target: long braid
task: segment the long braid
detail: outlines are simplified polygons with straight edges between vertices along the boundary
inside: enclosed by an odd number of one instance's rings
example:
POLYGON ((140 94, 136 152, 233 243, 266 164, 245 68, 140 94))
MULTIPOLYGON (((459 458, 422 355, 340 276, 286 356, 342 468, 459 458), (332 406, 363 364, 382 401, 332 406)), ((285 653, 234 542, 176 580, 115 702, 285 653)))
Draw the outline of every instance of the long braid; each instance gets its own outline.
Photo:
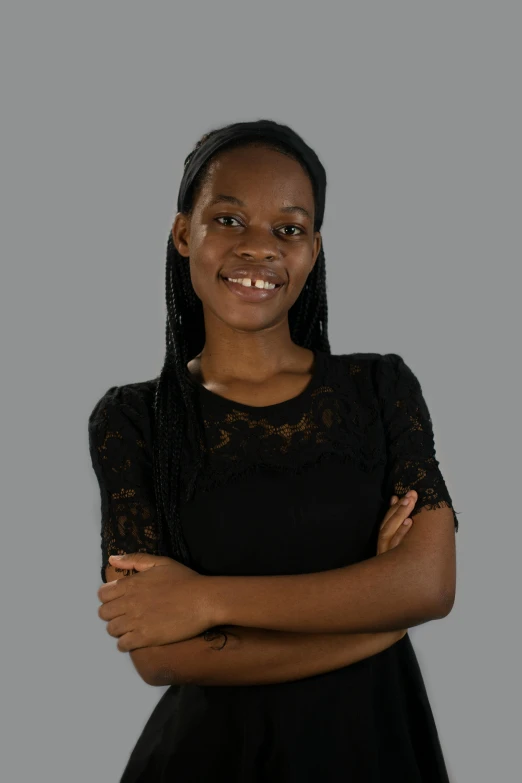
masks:
MULTIPOLYGON (((203 307, 192 286, 188 260, 178 254, 170 231, 167 243, 165 284, 167 314, 165 335, 166 351, 164 363, 158 379, 154 403, 153 472, 160 531, 160 552, 190 567, 194 566, 182 531, 180 513, 180 475, 183 443, 189 443, 195 451, 195 469, 186 494, 189 500, 204 462, 204 433, 196 392, 187 377, 187 363, 202 351, 205 341, 205 333, 203 307)), ((324 252, 322 248, 298 298, 289 311, 289 326, 292 339, 298 346, 330 352, 327 318, 326 275, 324 252)), ((192 209, 197 192, 208 170, 209 161, 194 180, 188 212, 192 209)), ((297 159, 288 148, 270 139, 262 140, 257 142, 297 159)), ((204 135, 185 160, 185 168, 202 144, 219 129, 204 135)), ((244 146, 252 142, 240 141, 226 146, 244 146)))

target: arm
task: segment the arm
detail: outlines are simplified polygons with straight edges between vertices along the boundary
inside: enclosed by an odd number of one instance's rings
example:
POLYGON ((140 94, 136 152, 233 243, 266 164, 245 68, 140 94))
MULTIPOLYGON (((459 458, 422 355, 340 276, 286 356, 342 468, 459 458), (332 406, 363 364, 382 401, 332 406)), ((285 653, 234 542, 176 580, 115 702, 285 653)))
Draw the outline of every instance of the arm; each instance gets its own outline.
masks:
MULTIPOLYGON (((381 652, 405 636, 406 630, 366 634, 315 634, 287 633, 263 629, 226 626, 218 629, 212 629, 191 639, 176 643, 152 647, 139 648, 130 652, 131 660, 140 677, 150 686, 159 686, 190 683, 200 685, 240 685, 265 684, 297 680, 340 668, 381 652)), ((106 581, 123 578, 130 574, 108 565, 105 571, 106 581)))
POLYGON ((227 636, 225 645, 220 630, 177 643, 149 648, 141 648, 130 652, 133 662, 141 677, 150 685, 194 684, 203 686, 268 684, 298 680, 344 667, 380 652, 400 640, 407 631, 393 631, 371 634, 305 634, 229 626, 220 628, 227 636))
POLYGON ((401 545, 382 554, 347 567, 316 573, 293 575, 242 577, 209 577, 209 593, 213 597, 215 625, 235 625, 285 631, 319 633, 363 633, 403 629, 446 616, 453 606, 455 590, 455 539, 452 508, 442 507, 431 509, 423 508, 416 512, 414 527, 401 545))
MULTIPOLYGON (((403 638, 407 630, 362 634, 305 634, 232 626, 211 629, 195 638, 179 643, 131 651, 133 663, 144 680, 151 685, 192 683, 200 685, 236 685, 265 684, 297 680, 340 668, 376 654, 403 638), (212 644, 218 637, 225 642, 212 644), (233 641, 227 642, 229 634, 233 641), (223 651, 228 642, 227 651, 223 651)), ((408 529, 402 523, 410 511, 397 504, 389 509, 380 527, 377 550, 381 554, 401 544, 407 536, 408 529)))

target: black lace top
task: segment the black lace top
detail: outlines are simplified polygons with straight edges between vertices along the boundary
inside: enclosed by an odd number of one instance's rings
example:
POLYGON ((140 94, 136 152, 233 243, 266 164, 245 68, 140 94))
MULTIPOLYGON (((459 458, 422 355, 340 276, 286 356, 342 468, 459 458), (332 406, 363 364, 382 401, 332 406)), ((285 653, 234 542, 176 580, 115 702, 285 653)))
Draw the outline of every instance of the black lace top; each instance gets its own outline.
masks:
MULTIPOLYGON (((195 382, 204 424, 206 465, 194 485, 190 443, 186 444, 182 465, 183 494, 181 512, 184 535, 198 572, 213 575, 263 575, 304 573, 342 567, 376 555, 378 529, 392 496, 414 488, 420 495, 412 515, 424 507, 453 506, 436 458, 432 421, 417 378, 399 355, 364 353, 333 356, 316 350, 313 377, 303 393, 279 404, 256 407, 229 400, 195 382)), ((239 687, 171 686, 150 717, 128 763, 123 781, 168 780, 177 772, 180 781, 220 780, 215 771, 223 764, 227 781, 365 781, 448 781, 425 687, 408 634, 399 642, 379 654, 342 669, 293 682, 239 687)), ((136 551, 159 553, 152 476, 152 429, 155 380, 110 387, 95 406, 89 418, 90 453, 101 491, 102 581, 110 554, 136 551)))

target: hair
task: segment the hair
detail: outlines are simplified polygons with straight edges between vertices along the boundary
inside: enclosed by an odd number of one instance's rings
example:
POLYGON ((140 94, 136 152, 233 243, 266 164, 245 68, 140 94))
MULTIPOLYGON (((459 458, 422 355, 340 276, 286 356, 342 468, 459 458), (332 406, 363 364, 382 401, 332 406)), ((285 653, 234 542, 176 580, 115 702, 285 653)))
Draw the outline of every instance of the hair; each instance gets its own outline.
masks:
MULTIPOLYGON (((160 552, 190 567, 192 560, 182 532, 180 513, 180 473, 183 443, 186 437, 195 457, 195 468, 186 492, 186 499, 190 498, 205 461, 203 428, 196 397, 196 390, 187 377, 187 363, 202 351, 205 341, 205 329, 202 303, 192 285, 188 260, 177 251, 170 230, 167 243, 165 287, 166 293, 166 350, 164 363, 157 381, 154 404, 153 472, 160 537, 160 552)), ((324 204, 324 192, 318 192, 317 178, 299 150, 306 146, 300 137, 288 127, 265 120, 242 124, 256 133, 240 133, 220 146, 205 160, 178 201, 178 210, 189 215, 208 174, 211 163, 222 151, 245 146, 263 146, 285 154, 301 164, 312 182, 316 207, 315 230, 319 230, 322 220, 322 211, 317 215, 318 199, 324 204), (273 132, 263 133, 262 128, 269 125, 273 132)), ((298 346, 330 353, 327 323, 326 273, 324 252, 322 244, 317 259, 297 299, 287 313, 291 337, 298 346)), ((239 126, 229 125, 204 133, 184 162, 185 175, 197 152, 217 134, 239 126)))

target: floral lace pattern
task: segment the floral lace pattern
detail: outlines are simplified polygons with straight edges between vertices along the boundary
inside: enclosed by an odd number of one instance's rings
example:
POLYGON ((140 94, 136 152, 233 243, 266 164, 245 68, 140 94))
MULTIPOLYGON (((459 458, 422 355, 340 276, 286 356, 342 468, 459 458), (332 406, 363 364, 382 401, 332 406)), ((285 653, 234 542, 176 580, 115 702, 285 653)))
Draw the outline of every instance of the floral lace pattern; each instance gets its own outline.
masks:
POLYGON ((393 494, 402 495, 410 489, 417 490, 418 500, 410 516, 415 516, 422 508, 433 509, 448 506, 453 511, 454 527, 458 531, 458 519, 436 457, 432 420, 418 379, 400 356, 396 354, 386 354, 374 365, 375 375, 383 421, 389 466, 388 484, 385 491, 387 498, 393 494))
POLYGON ((102 524, 101 529, 102 562, 101 573, 102 581, 106 582, 105 571, 110 555, 131 552, 144 552, 159 555, 158 544, 159 537, 155 517, 155 508, 152 491, 153 483, 150 443, 150 419, 147 407, 153 400, 145 384, 131 384, 127 386, 115 386, 110 388, 97 403, 89 417, 89 447, 92 464, 100 487, 102 524))
MULTIPOLYGON (((194 486, 194 491, 204 491, 261 469, 302 472, 333 455, 367 472, 386 465, 385 497, 415 489, 419 497, 412 516, 424 508, 452 507, 452 502, 436 458, 432 421, 417 378, 398 354, 357 354, 331 355, 317 352, 318 369, 308 388, 296 398, 277 405, 257 408, 236 403, 202 389, 200 397, 205 436, 202 444, 205 462, 194 486)), ((97 403, 89 417, 89 445, 92 464, 100 486, 102 522, 102 580, 106 582, 105 569, 110 555, 126 552, 146 552, 159 555, 152 473, 152 412, 155 380, 110 388, 97 403)), ((192 480, 194 467, 189 448, 185 445, 180 478, 187 487, 192 480)), ((453 510, 455 530, 459 524, 453 510)))
MULTIPOLYGON (((205 468, 197 478, 197 491, 207 491, 237 478, 261 469, 266 469, 299 473, 334 454, 347 462, 354 462, 360 470, 370 471, 385 463, 385 453, 379 441, 380 419, 376 403, 372 403, 359 387, 370 379, 362 376, 358 384, 349 384, 349 375, 359 377, 362 368, 355 364, 347 367, 331 357, 329 370, 326 375, 322 370, 303 395, 281 404, 260 409, 241 405, 214 395, 205 395, 202 406, 205 435, 203 450, 205 457, 205 468)), ((189 482, 192 468, 189 460, 185 460, 181 479, 189 482)), ((319 359, 325 363, 325 355, 319 359)))

